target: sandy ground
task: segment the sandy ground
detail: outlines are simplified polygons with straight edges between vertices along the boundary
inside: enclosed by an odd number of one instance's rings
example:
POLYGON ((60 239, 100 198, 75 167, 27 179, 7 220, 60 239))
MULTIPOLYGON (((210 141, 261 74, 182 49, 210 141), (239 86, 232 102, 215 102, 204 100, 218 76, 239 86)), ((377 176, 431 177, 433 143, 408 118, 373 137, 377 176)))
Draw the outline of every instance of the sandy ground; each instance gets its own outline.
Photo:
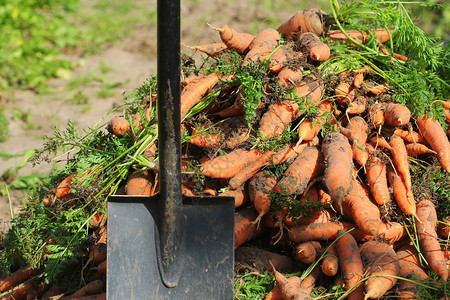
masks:
MULTIPOLYGON (((76 90, 68 90, 68 80, 52 79, 48 83, 52 90, 51 94, 38 94, 29 90, 18 90, 4 95, 3 102, 5 113, 9 120, 10 139, 0 145, 0 151, 17 156, 9 159, 0 158, 0 174, 13 169, 24 160, 23 154, 30 149, 42 148, 45 136, 52 136, 54 126, 64 131, 68 120, 72 120, 78 129, 85 129, 95 124, 110 110, 121 103, 123 94, 139 86, 152 74, 156 74, 156 26, 152 23, 136 28, 123 40, 113 45, 106 46, 100 54, 86 57, 74 54, 67 57, 76 66, 71 78, 79 78, 100 72, 102 65, 106 65, 112 70, 102 75, 109 80, 122 83, 113 89, 114 95, 107 98, 98 98, 97 94, 102 85, 97 81, 92 81, 76 90), (69 100, 80 90, 90 99, 90 106, 76 104, 69 100), (12 117, 15 111, 25 112, 31 121, 26 121, 12 117)), ((292 6, 274 9, 276 1, 244 0, 237 1, 221 0, 212 1, 204 0, 192 0, 182 2, 181 11, 181 41, 187 45, 197 45, 220 41, 218 33, 211 29, 206 23, 219 27, 224 24, 231 24, 236 30, 254 33, 266 28, 269 17, 281 20, 288 19, 295 11, 308 7, 306 2, 296 5, 298 2, 292 0, 292 6)), ((11 216, 10 206, 16 214, 27 197, 23 190, 10 190, 10 197, 0 195, 0 232, 7 230, 11 216)), ((17 172, 17 176, 48 174, 53 165, 44 163, 34 167, 27 165, 17 172)), ((156 0, 151 0, 149 5, 156 7, 156 0)), ((190 54, 194 53, 187 49, 181 49, 190 54)), ((194 57, 198 61, 200 56, 196 53, 194 57)))

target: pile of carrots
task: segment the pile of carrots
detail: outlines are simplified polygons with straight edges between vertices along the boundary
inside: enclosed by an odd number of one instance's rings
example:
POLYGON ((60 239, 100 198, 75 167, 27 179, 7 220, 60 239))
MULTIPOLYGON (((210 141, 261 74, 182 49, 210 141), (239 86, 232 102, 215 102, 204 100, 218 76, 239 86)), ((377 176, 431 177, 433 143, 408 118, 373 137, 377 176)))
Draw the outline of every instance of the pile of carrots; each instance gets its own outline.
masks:
MULTIPOLYGON (((217 68, 184 74, 181 90, 182 148, 182 191, 184 195, 234 196, 235 200, 235 250, 255 239, 265 240, 272 249, 282 249, 278 253, 264 254, 267 269, 274 273, 277 285, 266 295, 266 299, 309 299, 320 276, 342 286, 348 299, 376 299, 395 289, 400 299, 413 299, 417 288, 416 281, 426 280, 430 271, 435 272, 442 281, 448 281, 449 253, 449 218, 437 221, 436 203, 425 194, 414 189, 409 160, 421 158, 439 162, 434 165, 443 172, 450 172, 450 143, 444 127, 430 116, 412 116, 407 106, 391 101, 389 95, 391 87, 377 77, 376 72, 369 66, 357 70, 341 72, 338 76, 322 79, 317 67, 335 54, 329 48, 329 43, 353 43, 339 30, 325 30, 324 13, 321 9, 306 9, 298 12, 277 29, 266 29, 255 35, 237 32, 227 25, 211 28, 219 33, 220 43, 185 47, 204 53, 212 60, 226 60, 232 53, 238 56, 238 65, 234 69, 251 71, 263 66, 264 84, 258 99, 247 95, 240 73, 221 73, 217 68), (281 273, 288 261, 290 271, 298 271, 293 266, 312 266, 310 274, 302 278, 281 273)), ((86 284, 98 287, 85 293, 104 298, 106 251, 106 215, 97 214, 91 221, 94 238, 85 267, 98 271, 95 281, 86 284)), ((151 164, 145 171, 133 171, 118 192, 122 194, 151 196, 158 193, 158 146, 156 141, 142 153, 151 164)), ((133 115, 118 116, 111 119, 108 127, 109 133, 117 138, 133 138, 149 121, 149 111, 154 109, 155 97, 150 97, 144 107, 133 115)), ((56 200, 71 196, 73 177, 81 181, 84 175, 73 174, 58 185, 53 194, 43 200, 44 205, 52 206, 56 200)), ((393 32, 380 28, 372 33, 355 31, 346 33, 362 44, 371 33, 380 41, 380 50, 393 32)), ((7 291, 25 280, 13 281, 14 274, 0 283, 10 282, 1 292, 7 291)), ((450 123, 450 101, 436 100, 444 106, 450 123)), ((393 58, 408 61, 407 57, 392 53, 393 58)), ((47 293, 62 291, 46 286, 47 293)), ((74 298, 83 292, 64 293, 74 298)), ((256 255, 260 255, 262 249, 254 249, 256 255)), ((28 279, 34 274, 28 270, 28 279)))

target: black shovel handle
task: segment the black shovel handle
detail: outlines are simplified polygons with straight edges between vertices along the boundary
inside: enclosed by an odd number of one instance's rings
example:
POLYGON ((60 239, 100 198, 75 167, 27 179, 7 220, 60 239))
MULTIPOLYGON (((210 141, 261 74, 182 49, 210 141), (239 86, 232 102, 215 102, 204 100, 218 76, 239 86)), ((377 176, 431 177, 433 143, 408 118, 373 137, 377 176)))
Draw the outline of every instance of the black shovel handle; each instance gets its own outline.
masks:
POLYGON ((157 0, 157 52, 158 110, 158 122, 160 178, 160 191, 158 224, 159 243, 160 263, 159 267, 162 279, 166 286, 176 286, 181 272, 179 259, 182 242, 182 230, 184 217, 182 209, 181 172, 180 91, 180 0, 157 0))

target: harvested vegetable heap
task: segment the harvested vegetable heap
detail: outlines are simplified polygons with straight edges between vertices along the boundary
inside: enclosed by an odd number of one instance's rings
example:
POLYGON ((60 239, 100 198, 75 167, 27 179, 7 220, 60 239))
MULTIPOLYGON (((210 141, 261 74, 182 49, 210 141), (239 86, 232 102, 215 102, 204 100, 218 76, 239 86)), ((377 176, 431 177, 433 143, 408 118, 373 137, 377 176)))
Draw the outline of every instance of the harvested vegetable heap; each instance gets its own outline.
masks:
MULTIPOLYGON (((448 125, 450 119, 448 49, 415 27, 401 2, 331 2, 331 13, 314 8, 299 11, 278 28, 267 28, 255 35, 236 32, 231 24, 207 29, 218 31, 217 44, 185 47, 205 54, 200 69, 189 55, 183 56, 181 98, 182 142, 182 192, 186 195, 232 195, 235 199, 236 298, 244 298, 243 284, 250 274, 270 279, 259 290, 259 296, 268 299, 306 299, 318 296, 322 298, 376 299, 387 295, 398 295, 404 299, 431 296, 436 299, 448 292, 449 240, 449 196, 450 149, 448 125)), ((102 120, 81 136, 71 122, 65 131, 57 130, 33 159, 36 164, 62 151, 67 157, 66 165, 33 194, 27 206, 13 221, 13 226, 4 239, 1 260, 4 278, 0 283, 0 297, 19 299, 32 292, 35 297, 48 299, 49 295, 105 295, 107 197, 112 194, 153 195, 158 194, 158 142, 156 112, 157 80, 153 77, 125 97, 124 103, 106 123, 102 120)))

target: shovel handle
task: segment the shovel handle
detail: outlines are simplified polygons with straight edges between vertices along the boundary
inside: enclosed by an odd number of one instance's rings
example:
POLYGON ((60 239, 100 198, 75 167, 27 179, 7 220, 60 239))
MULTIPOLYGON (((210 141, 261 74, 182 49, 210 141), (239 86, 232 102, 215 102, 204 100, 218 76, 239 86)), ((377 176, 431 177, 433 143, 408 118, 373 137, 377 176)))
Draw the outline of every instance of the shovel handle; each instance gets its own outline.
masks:
POLYGON ((158 120, 160 179, 159 213, 158 218, 159 251, 160 255, 159 261, 160 274, 165 285, 169 287, 176 286, 181 275, 180 262, 180 248, 182 244, 182 230, 184 217, 182 209, 181 174, 180 90, 180 0, 157 0, 157 65, 158 99, 157 107, 158 111, 158 120))

